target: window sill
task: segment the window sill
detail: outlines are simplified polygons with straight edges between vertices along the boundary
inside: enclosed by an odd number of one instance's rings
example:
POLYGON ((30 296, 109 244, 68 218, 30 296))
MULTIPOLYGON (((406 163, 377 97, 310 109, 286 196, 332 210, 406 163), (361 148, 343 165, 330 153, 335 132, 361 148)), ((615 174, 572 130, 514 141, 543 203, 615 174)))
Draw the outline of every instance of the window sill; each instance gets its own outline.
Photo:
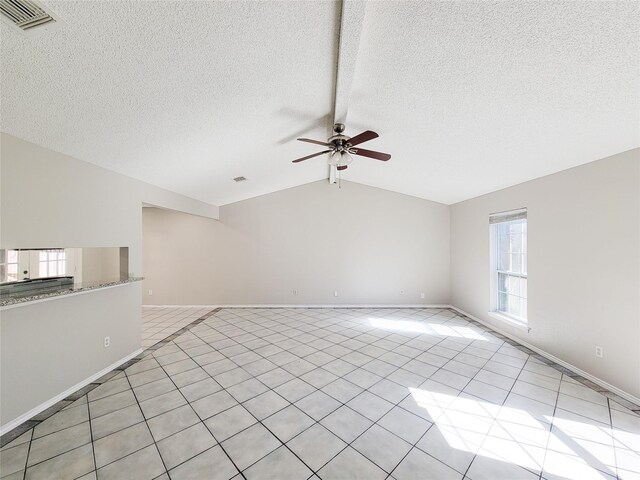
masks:
POLYGON ((521 320, 514 317, 511 317, 507 315, 496 312, 488 312, 488 315, 492 318, 508 324, 509 326, 524 330, 528 333, 532 330, 526 323, 521 320))

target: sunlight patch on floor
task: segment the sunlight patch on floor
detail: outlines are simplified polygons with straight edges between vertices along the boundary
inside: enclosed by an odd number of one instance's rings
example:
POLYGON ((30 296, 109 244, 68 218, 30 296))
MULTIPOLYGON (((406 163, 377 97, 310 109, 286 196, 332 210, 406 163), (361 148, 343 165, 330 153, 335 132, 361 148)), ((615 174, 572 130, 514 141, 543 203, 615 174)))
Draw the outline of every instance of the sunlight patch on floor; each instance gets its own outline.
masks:
POLYGON ((416 321, 388 318, 368 318, 369 322, 372 327, 388 331, 393 331, 414 333, 441 336, 442 337, 446 336, 478 340, 490 340, 487 336, 475 331, 469 327, 459 326, 450 326, 434 323, 425 323, 416 321))
POLYGON ((496 460, 520 466, 536 473, 543 471, 561 477, 587 479, 610 479, 616 476, 615 440, 617 447, 629 445, 624 451, 628 460, 634 457, 640 471, 640 452, 631 447, 640 445, 640 435, 613 429, 609 426, 589 419, 577 420, 578 416, 560 411, 554 416, 544 416, 547 422, 536 419, 524 410, 494 404, 484 401, 416 388, 408 388, 416 404, 425 410, 450 447, 496 460))

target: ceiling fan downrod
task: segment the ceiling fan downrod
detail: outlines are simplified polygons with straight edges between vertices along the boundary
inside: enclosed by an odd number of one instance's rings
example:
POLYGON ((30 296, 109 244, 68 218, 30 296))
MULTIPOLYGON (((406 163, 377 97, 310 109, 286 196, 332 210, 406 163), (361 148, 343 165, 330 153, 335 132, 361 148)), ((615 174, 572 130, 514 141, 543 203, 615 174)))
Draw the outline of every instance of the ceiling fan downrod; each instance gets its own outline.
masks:
POLYGON ((345 125, 341 123, 336 123, 333 127, 334 135, 328 139, 328 143, 333 145, 333 152, 340 152, 347 149, 347 142, 351 138, 343 134, 345 129, 345 125))

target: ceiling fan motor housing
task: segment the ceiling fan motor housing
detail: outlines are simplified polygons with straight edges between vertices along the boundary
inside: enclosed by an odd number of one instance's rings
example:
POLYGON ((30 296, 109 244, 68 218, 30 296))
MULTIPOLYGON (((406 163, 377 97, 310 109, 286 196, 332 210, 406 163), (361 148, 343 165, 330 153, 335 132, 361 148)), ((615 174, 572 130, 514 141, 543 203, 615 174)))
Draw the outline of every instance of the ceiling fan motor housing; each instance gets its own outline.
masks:
POLYGON ((340 150, 345 149, 346 149, 348 141, 350 137, 343 135, 339 134, 333 136, 328 139, 328 143, 332 144, 333 148, 340 151, 340 150))

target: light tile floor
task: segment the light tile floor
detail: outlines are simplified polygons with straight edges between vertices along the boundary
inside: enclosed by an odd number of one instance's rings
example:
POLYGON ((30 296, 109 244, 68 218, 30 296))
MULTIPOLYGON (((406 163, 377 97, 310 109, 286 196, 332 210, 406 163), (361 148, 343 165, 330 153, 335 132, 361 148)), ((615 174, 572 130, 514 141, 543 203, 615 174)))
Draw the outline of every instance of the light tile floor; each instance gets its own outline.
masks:
POLYGON ((436 309, 224 309, 154 350, 146 352, 145 357, 5 446, 1 451, 2 478, 163 479, 393 479, 627 479, 640 478, 640 415, 554 368, 453 311, 436 309))
POLYGON ((149 347, 179 330, 192 322, 211 310, 211 308, 191 307, 153 307, 149 306, 142 309, 142 347, 145 348, 149 347))

